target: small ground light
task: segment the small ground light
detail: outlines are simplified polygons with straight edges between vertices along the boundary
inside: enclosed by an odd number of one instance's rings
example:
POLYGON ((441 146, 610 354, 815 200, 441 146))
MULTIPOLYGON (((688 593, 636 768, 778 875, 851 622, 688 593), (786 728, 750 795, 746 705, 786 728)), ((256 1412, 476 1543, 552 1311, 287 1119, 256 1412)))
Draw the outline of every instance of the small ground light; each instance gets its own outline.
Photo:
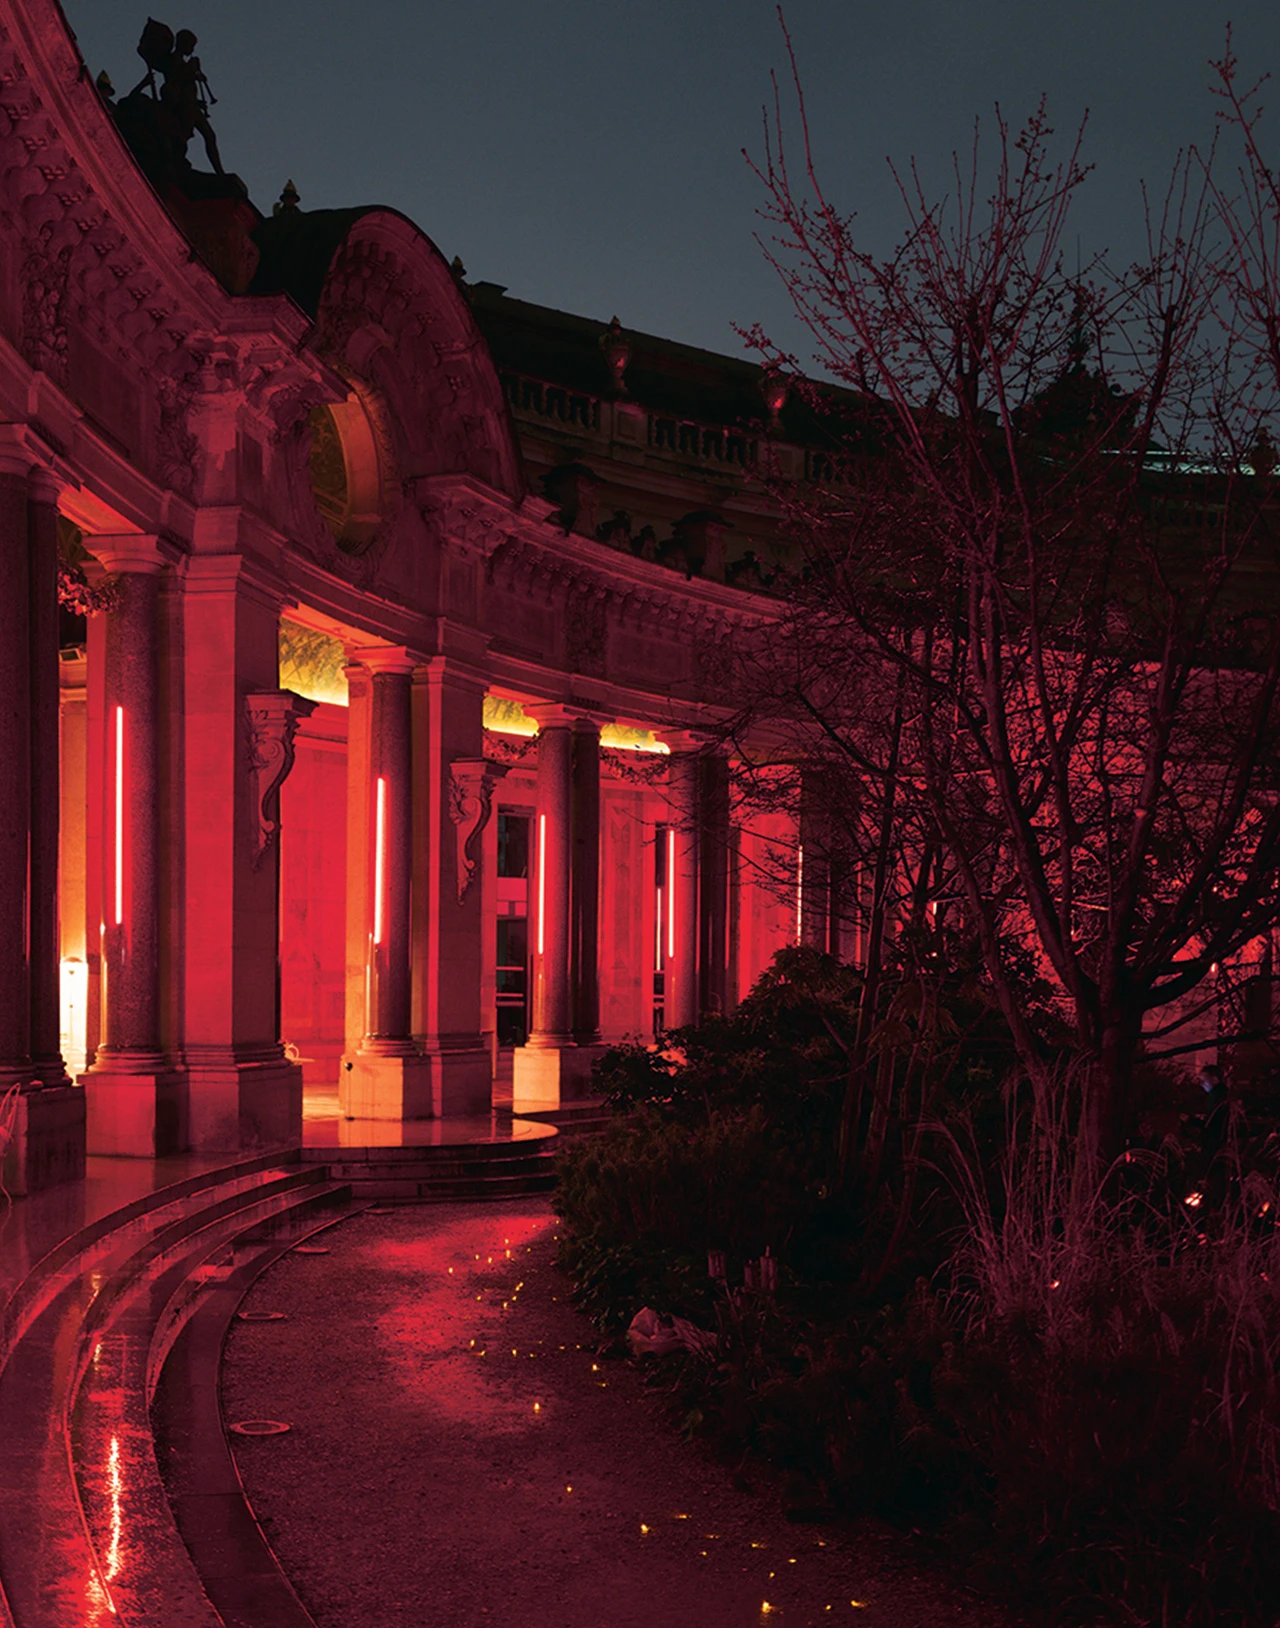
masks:
POLYGON ((851 1607, 860 1609, 863 1608, 867 1608, 867 1602, 863 1602, 855 1599, 850 1601, 851 1607))
POLYGON ((533 1411, 540 1412, 540 1403, 536 1402, 533 1405, 533 1411))

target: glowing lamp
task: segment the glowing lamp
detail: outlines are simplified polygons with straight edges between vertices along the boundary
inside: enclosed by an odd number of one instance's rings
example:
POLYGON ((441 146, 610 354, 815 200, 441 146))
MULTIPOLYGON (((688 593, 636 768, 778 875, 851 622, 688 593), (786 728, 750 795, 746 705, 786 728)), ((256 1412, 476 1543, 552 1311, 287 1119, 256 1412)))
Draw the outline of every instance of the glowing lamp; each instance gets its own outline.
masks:
POLYGON ((66 957, 59 962, 60 982, 60 1050, 75 1072, 83 1068, 85 1063, 87 1015, 87 966, 79 957, 66 957))

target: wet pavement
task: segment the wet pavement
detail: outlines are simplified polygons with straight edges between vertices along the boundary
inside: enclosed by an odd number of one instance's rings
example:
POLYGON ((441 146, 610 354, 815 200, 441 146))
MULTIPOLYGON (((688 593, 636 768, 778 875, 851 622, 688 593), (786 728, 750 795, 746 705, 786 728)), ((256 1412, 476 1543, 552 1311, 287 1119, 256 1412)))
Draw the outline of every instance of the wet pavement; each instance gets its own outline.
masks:
POLYGON ((754 1491, 743 1492, 729 1470, 677 1436, 633 1365, 597 1355, 592 1326, 568 1305, 568 1282, 553 1266, 557 1223, 545 1198, 367 1211, 326 1233, 327 1255, 286 1254, 255 1284, 241 1309, 284 1317, 233 1323, 223 1362, 223 1403, 226 1422, 269 1419, 289 1424, 288 1433, 232 1440, 247 1495, 301 1601, 322 1628, 469 1628, 497 1622, 528 1628, 650 1628, 654 1621, 711 1628, 798 1628, 832 1622, 868 1623, 887 1628, 1011 1628, 1011 1617, 928 1570, 900 1536, 871 1521, 841 1528, 788 1524, 777 1485, 753 1471, 754 1491))

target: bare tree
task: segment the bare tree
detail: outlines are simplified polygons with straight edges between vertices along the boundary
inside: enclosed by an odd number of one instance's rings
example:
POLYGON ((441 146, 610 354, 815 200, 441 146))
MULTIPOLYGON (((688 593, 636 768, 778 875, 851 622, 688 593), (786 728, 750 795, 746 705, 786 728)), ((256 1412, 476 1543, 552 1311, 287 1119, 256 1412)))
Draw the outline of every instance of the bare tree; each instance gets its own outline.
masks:
MULTIPOLYGON (((1272 930, 1280 907, 1280 704, 1273 483, 1261 426, 1276 403, 1280 350, 1276 269, 1280 196, 1259 155, 1252 103, 1234 96, 1233 63, 1222 70, 1227 113, 1245 140, 1245 161, 1230 197, 1215 181, 1211 159, 1188 153, 1160 205, 1148 210, 1148 251, 1142 263, 1115 275, 1100 261, 1071 273, 1062 254, 1071 201, 1086 178, 1079 134, 1057 161, 1043 106, 1018 134, 999 118, 989 174, 977 138, 947 201, 930 203, 915 168, 898 177, 907 233, 885 261, 859 250, 853 222, 826 198, 813 164, 798 81, 801 161, 791 163, 778 100, 757 172, 767 191, 768 252, 839 393, 800 384, 831 432, 833 479, 824 491, 783 491, 806 567, 790 588, 790 633, 776 642, 768 682, 755 675, 757 710, 788 718, 808 748, 841 760, 921 864, 909 892, 963 918, 1026 1067, 1045 1089, 1050 1081, 1026 979, 1027 952, 1053 984, 1086 1059, 1085 1146, 1104 1156, 1120 1150, 1134 1127, 1138 1057, 1176 1053, 1187 1001, 1214 971, 1272 930)), ((750 336, 772 367, 796 368, 757 331, 750 336)))

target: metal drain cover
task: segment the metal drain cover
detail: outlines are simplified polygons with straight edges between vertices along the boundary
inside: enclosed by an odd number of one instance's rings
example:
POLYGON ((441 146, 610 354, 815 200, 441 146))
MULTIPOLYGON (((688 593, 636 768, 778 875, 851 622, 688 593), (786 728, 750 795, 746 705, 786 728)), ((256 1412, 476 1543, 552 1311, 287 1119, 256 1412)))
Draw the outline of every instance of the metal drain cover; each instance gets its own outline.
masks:
POLYGON ((239 1435, 253 1437, 279 1435, 291 1430, 291 1424, 274 1420, 259 1419, 231 1423, 228 1427, 230 1431, 239 1435))
POLYGON ((280 1311, 262 1310, 243 1310, 236 1313, 237 1320, 248 1322, 266 1322, 286 1319, 288 1315, 280 1311))
POLYGON ((302 1244, 295 1246, 293 1252, 302 1254, 321 1255, 325 1255, 330 1252, 328 1246, 322 1246, 302 1244))

